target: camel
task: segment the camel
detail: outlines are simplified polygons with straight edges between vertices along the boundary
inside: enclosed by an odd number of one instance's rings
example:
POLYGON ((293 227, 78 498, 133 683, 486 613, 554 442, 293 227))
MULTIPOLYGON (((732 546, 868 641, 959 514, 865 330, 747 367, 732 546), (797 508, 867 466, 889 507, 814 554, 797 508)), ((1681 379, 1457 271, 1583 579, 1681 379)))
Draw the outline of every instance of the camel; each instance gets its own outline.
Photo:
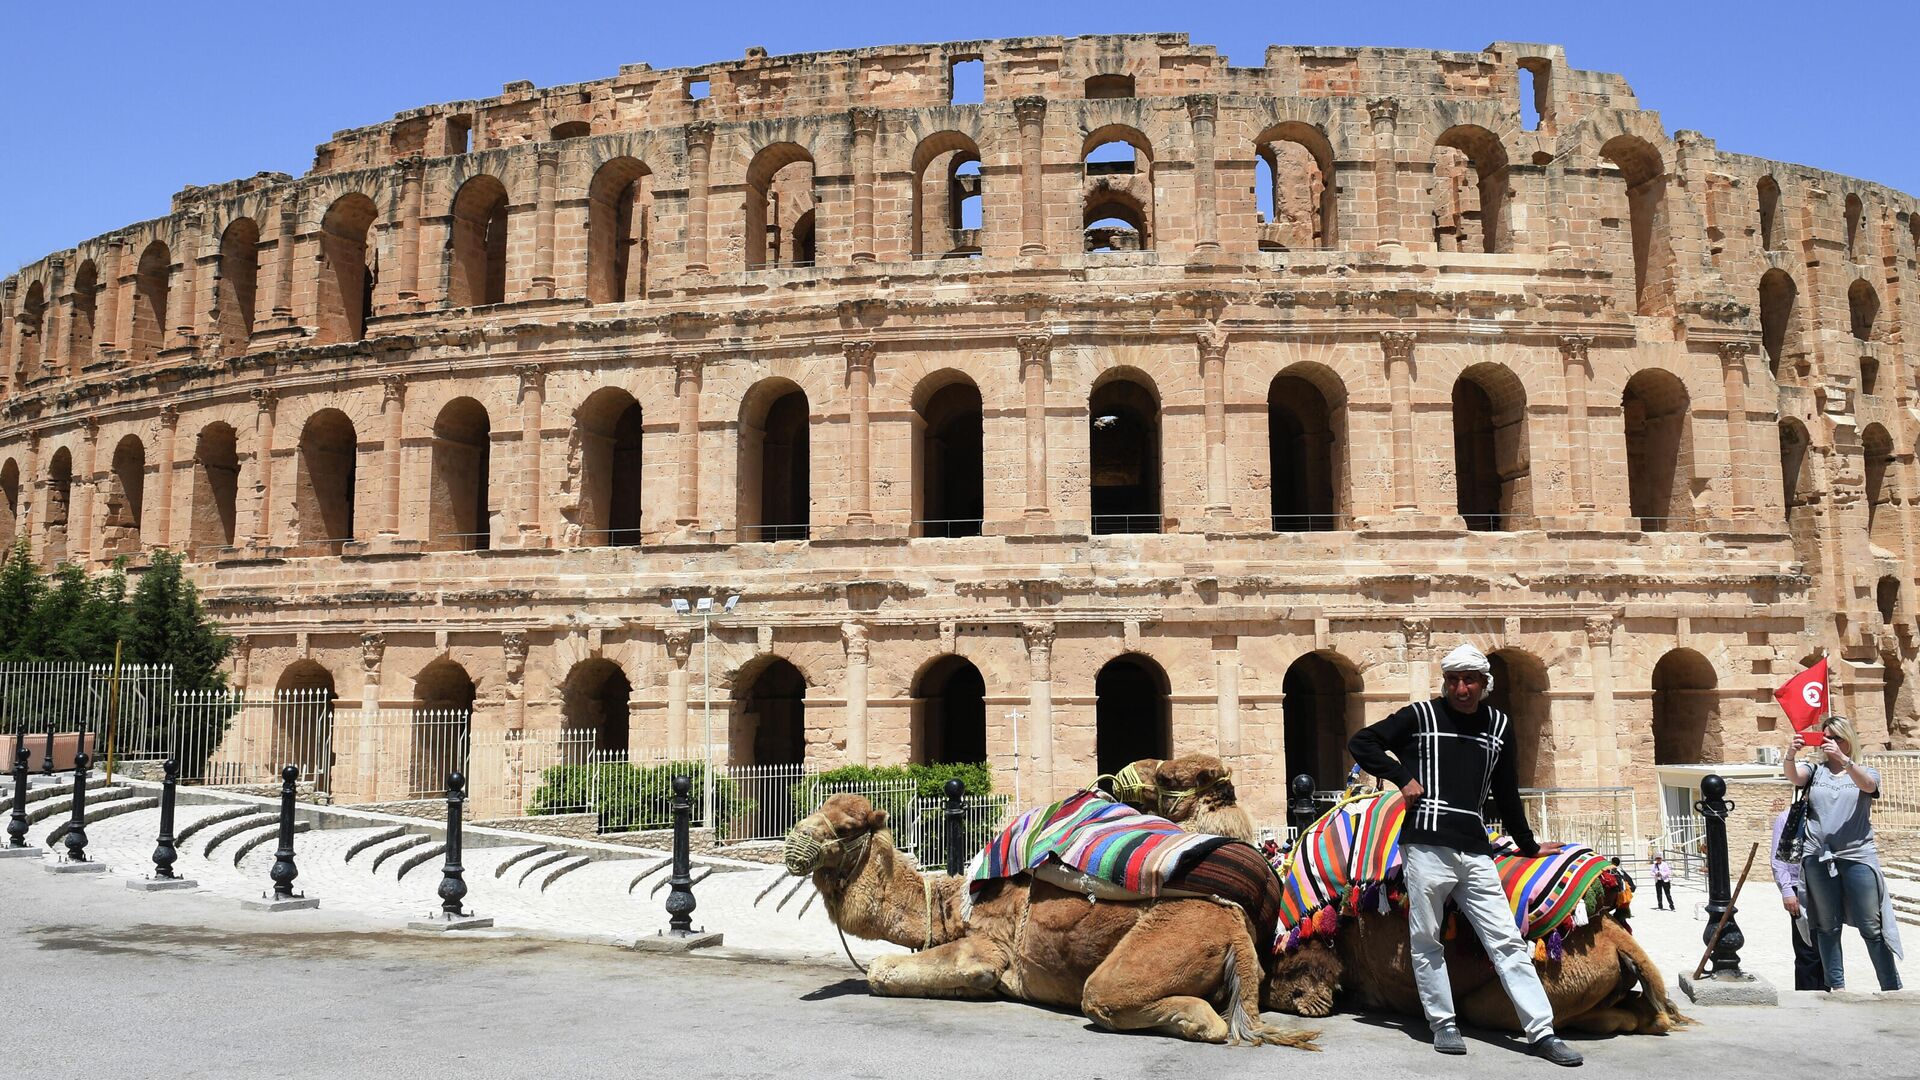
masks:
MULTIPOLYGON (((1536 962, 1560 1027, 1595 1033, 1663 1033, 1690 1022, 1667 995, 1660 973, 1627 927, 1605 915, 1569 932, 1561 960, 1536 962)), ((1279 958, 1266 982, 1263 1008, 1310 1017, 1331 1015, 1336 991, 1345 989, 1357 1005, 1420 1016, 1405 914, 1397 911, 1345 920, 1335 941, 1313 940, 1279 958)), ((1251 820, 1237 803, 1223 763, 1209 754, 1190 754, 1140 769, 1140 776, 1153 776, 1162 814, 1189 831, 1233 836, 1237 821, 1244 821, 1247 838, 1252 834, 1251 820), (1196 792, 1187 798, 1167 798, 1168 793, 1196 792)), ((1459 1016, 1468 1025, 1519 1031, 1518 1018, 1476 940, 1468 932, 1448 945, 1448 966, 1459 1016)))
POLYGON ((857 795, 839 793, 786 835, 786 866, 796 876, 811 875, 832 920, 843 932, 920 950, 913 954, 880 956, 866 970, 871 990, 885 996, 969 999, 1002 998, 1075 1009, 1108 1031, 1152 1031, 1198 1042, 1283 1045, 1313 1050, 1317 1032, 1284 1030, 1264 1022, 1259 1015, 1263 966, 1241 909, 1203 897, 1096 902, 1025 874, 986 885, 965 912, 965 878, 922 875, 896 851, 884 812, 857 795))

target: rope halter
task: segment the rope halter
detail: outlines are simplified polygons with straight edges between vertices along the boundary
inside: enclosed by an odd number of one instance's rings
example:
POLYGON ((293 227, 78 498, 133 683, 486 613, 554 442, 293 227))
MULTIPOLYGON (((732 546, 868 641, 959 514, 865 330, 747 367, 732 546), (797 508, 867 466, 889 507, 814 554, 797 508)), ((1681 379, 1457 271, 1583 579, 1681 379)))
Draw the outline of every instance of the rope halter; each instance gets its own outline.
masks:
MULTIPOLYGON (((795 876, 805 876, 823 864, 829 854, 849 854, 856 859, 863 853, 872 836, 872 832, 863 832, 852 838, 836 837, 823 843, 797 825, 786 833, 783 842, 783 862, 789 873, 795 876)), ((847 859, 840 860, 844 866, 847 859)))
POLYGON ((1130 804, 1159 805, 1159 796, 1152 777, 1142 777, 1135 765, 1130 763, 1114 774, 1103 774, 1095 778, 1096 785, 1101 780, 1110 780, 1112 784, 1112 794, 1118 801, 1130 804))

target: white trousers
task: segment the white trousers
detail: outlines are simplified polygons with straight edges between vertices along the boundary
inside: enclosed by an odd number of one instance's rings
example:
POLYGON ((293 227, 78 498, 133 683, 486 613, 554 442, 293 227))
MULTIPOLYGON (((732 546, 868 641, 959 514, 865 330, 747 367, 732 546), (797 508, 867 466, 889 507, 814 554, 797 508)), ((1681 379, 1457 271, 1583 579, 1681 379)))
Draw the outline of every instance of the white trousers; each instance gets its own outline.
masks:
POLYGON ((1529 1042, 1553 1034, 1551 1006, 1533 963, 1532 951, 1520 932, 1490 856, 1469 855, 1447 847, 1402 843, 1403 861, 1408 893, 1412 962, 1420 1001, 1432 1030, 1458 1026, 1445 961, 1442 937, 1445 902, 1450 898, 1478 935, 1519 1018, 1529 1042))

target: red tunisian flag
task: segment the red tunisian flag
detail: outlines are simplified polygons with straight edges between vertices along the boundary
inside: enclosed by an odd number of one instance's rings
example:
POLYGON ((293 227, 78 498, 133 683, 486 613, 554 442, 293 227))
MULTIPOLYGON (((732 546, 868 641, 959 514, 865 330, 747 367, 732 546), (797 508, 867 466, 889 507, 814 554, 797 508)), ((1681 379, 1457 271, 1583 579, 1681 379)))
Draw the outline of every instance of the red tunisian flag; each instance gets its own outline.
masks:
POLYGON ((1828 660, 1824 659, 1804 670, 1775 691, 1775 698, 1798 733, 1816 728, 1828 707, 1828 660))

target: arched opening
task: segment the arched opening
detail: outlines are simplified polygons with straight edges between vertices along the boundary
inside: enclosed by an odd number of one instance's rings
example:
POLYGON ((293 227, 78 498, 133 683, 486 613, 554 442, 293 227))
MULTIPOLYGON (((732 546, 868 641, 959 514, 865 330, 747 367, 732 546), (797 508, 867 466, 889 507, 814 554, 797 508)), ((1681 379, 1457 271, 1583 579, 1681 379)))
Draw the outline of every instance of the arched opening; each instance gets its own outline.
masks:
POLYGON ((1880 301, 1874 287, 1862 278, 1849 285, 1848 295, 1851 335, 1862 342, 1874 341, 1875 324, 1880 310, 1880 301))
POLYGON ((1899 609, 1901 586, 1899 577, 1891 575, 1884 575, 1879 580, 1876 587, 1876 605, 1884 625, 1891 627, 1896 621, 1899 609))
POLYGON ((1776 251, 1776 228, 1780 195, 1780 187, 1772 175, 1760 178, 1757 187, 1759 210, 1759 224, 1762 251, 1776 251))
POLYGON ((1548 672, 1543 662, 1528 653, 1515 649, 1500 649, 1489 655, 1493 686, 1486 698, 1487 704, 1507 714, 1511 724, 1509 738, 1519 787, 1552 787, 1555 783, 1552 744, 1553 724, 1548 672))
POLYGON ((929 537, 968 537, 981 535, 984 514, 983 407, 978 387, 963 378, 935 390, 916 410, 916 446, 920 491, 915 516, 918 535, 929 537))
POLYGON ((1508 182, 1508 157, 1498 137, 1482 127, 1460 124, 1443 132, 1436 140, 1432 156, 1433 172, 1432 194, 1435 244, 1439 251, 1503 252, 1509 249, 1506 209, 1508 182))
POLYGON ((1089 455, 1092 508, 1091 531, 1096 535, 1160 532, 1161 528, 1161 440, 1157 398, 1151 389, 1127 375, 1116 375, 1097 385, 1089 400, 1089 455))
POLYGON ((507 190, 497 178, 482 174, 465 182, 456 195, 452 209, 452 262, 449 279, 448 302, 451 307, 471 307, 505 303, 508 242, 509 202, 507 190))
POLYGON ((630 748, 630 714, 631 682, 620 666, 604 658, 591 658, 575 664, 562 685, 562 712, 564 727, 572 732, 594 732, 594 751, 624 753, 630 748))
MULTIPOLYGON (((275 775, 282 764, 293 763, 300 767, 303 775, 313 777, 318 790, 331 790, 332 767, 339 755, 333 744, 336 690, 332 672, 313 660, 301 659, 284 668, 274 687, 273 740, 266 761, 250 761, 245 764, 263 766, 269 775, 275 775)), ((347 747, 349 755, 357 751, 357 747, 347 747)))
POLYGON ((1650 369, 1636 373, 1627 383, 1622 402, 1627 455, 1630 509, 1644 531, 1690 531, 1693 521, 1693 477, 1689 403, 1686 388, 1677 377, 1665 371, 1650 369))
POLYGON ((974 664, 959 655, 948 655, 935 662, 917 681, 913 693, 912 760, 917 763, 979 763, 987 761, 985 687, 983 677, 974 664))
MULTIPOLYGON (((1313 379, 1284 372, 1270 384, 1268 399, 1271 526, 1275 532, 1330 531, 1340 528, 1343 510, 1341 488, 1344 394, 1339 392, 1334 406, 1313 379)), ((1330 372, 1319 375, 1338 387, 1330 372)))
POLYGON ((805 701, 806 682, 800 671, 784 658, 773 657, 753 677, 735 686, 729 760, 732 765, 749 766, 804 765, 806 754, 805 701))
MULTIPOLYGON (((1666 215, 1665 194, 1668 178, 1660 151, 1637 136, 1621 135, 1607 142, 1600 154, 1616 168, 1624 184, 1624 215, 1611 205, 1603 205, 1601 217, 1625 218, 1630 224, 1636 312, 1641 315, 1671 314, 1673 310, 1673 258, 1666 215)), ((1603 202, 1617 205, 1618 195, 1610 193, 1603 202)))
POLYGON ((753 388, 744 400, 740 425, 739 514, 742 536, 745 541, 806 540, 810 534, 810 406, 804 391, 784 380, 769 380, 753 388))
POLYGON ((444 797, 447 780, 449 773, 466 769, 472 709, 476 694, 473 680, 463 666, 444 657, 425 666, 415 678, 408 797, 416 799, 444 797))
POLYGON ((136 435, 126 435, 117 444, 112 458, 103 525, 103 541, 105 550, 113 555, 140 551, 144 504, 144 484, 146 469, 146 457, 143 443, 136 435))
POLYGON ((217 551, 234 546, 236 533, 236 505, 239 466, 236 431, 223 421, 206 425, 198 435, 194 452, 189 540, 195 554, 203 559, 217 551))
POLYGON ((366 321, 372 309, 372 292, 375 279, 369 249, 369 232, 378 214, 372 199, 356 192, 342 197, 332 204, 322 219, 319 239, 322 264, 319 271, 316 342, 322 344, 363 340, 366 321))
POLYGON ((1153 247, 1154 184, 1151 143, 1135 129, 1115 125, 1094 131, 1083 142, 1082 226, 1085 252, 1119 252, 1149 250, 1153 247))
POLYGON ((67 532, 71 499, 72 471, 71 453, 67 447, 61 447, 54 452, 48 467, 45 494, 45 505, 42 515, 43 549, 48 565, 57 565, 65 560, 67 549, 67 532))
POLYGON ((646 295, 652 199, 652 177, 649 168, 631 157, 618 157, 598 168, 588 191, 588 299, 591 304, 619 303, 643 299, 646 295))
POLYGON ((587 137, 591 135, 591 123, 587 121, 568 121, 553 126, 550 131, 550 138, 555 141, 587 137))
POLYGON ((1679 648, 1664 654, 1652 673, 1652 715, 1655 765, 1717 764, 1722 753, 1717 676, 1709 660, 1691 649, 1679 648))
POLYGON ((1287 779, 1303 774, 1313 777, 1316 790, 1339 787, 1346 768, 1348 681, 1338 665, 1326 655, 1310 653, 1297 658, 1288 668, 1282 680, 1283 744, 1287 779))
POLYGON ((132 363, 151 362, 164 347, 167 328, 171 265, 170 251, 167 245, 156 240, 145 248, 137 264, 135 286, 135 306, 129 350, 132 363))
POLYGON ((76 374, 94 359, 98 297, 100 289, 96 264, 90 259, 81 263, 75 275, 71 298, 68 353, 71 374, 76 374))
POLYGON ((429 500, 429 547, 436 550, 485 550, 491 547, 492 516, 489 509, 491 428, 486 410, 473 398, 461 397, 445 405, 434 423, 429 500))
POLYGON ((1811 510, 1813 483, 1809 436, 1805 428, 1796 418, 1786 418, 1778 424, 1784 515, 1797 557, 1811 568, 1818 563, 1819 541, 1815 516, 1811 510))
POLYGON ((47 304, 44 285, 36 280, 27 289, 18 315, 15 321, 18 347, 17 378, 21 385, 42 376, 42 348, 47 304))
POLYGON ((1129 74, 1113 73, 1105 73, 1089 77, 1085 84, 1085 98, 1090 99, 1117 99, 1130 98, 1135 95, 1135 77, 1129 74))
POLYGON ((579 451, 579 521, 583 542, 589 546, 631 546, 640 544, 643 471, 643 419, 641 406, 625 390, 609 387, 595 391, 577 410, 575 420, 579 451))
POLYGON ((1783 360, 1789 357, 1798 357, 1801 352, 1795 318, 1797 287, 1790 275, 1779 269, 1770 269, 1761 276, 1759 287, 1759 303, 1763 346, 1770 370, 1776 380, 1780 377, 1783 360))
POLYGON ((1889 433, 1879 423, 1871 423, 1861 431, 1861 437, 1868 535, 1872 544, 1888 552, 1901 552, 1903 548, 1900 535, 1897 504, 1900 496, 1898 465, 1889 433))
POLYGON ((258 254, 259 228, 254 219, 243 217, 233 221, 223 233, 220 246, 217 303, 219 334, 223 350, 232 353, 244 352, 254 326, 259 259, 258 254))
POLYGON ((1863 216, 1863 205, 1859 195, 1850 193, 1845 199, 1846 247, 1847 258, 1851 262, 1859 262, 1859 246, 1860 228, 1863 216))
POLYGON ((1164 759, 1172 756, 1170 684, 1162 667, 1144 655, 1128 653, 1109 661, 1096 676, 1096 764, 1098 775, 1113 774, 1143 757, 1164 759))
POLYGON ((355 539, 356 433, 350 420, 338 409, 322 409, 305 423, 298 443, 294 525, 303 554, 338 554, 344 544, 355 539))
POLYGON ((812 266, 814 262, 815 161, 806 150, 794 143, 779 143, 761 149, 752 160, 746 173, 744 249, 747 269, 812 266))
POLYGON ((0 561, 4 561, 10 554, 19 537, 19 500, 21 484, 19 467, 16 461, 9 458, 0 467, 0 561))
POLYGON ((1258 244, 1261 251, 1326 250, 1338 245, 1333 156, 1329 141, 1320 129, 1300 122, 1286 122, 1266 130, 1255 140, 1258 214, 1260 223, 1258 244))
POLYGON ((913 158, 913 252, 916 256, 963 257, 979 254, 981 246, 981 210, 983 191, 980 170, 980 152, 973 140, 957 132, 945 131, 928 137, 916 147, 913 158))
POLYGON ((1890 748, 1898 749, 1910 746, 1916 719, 1914 705, 1905 692, 1907 680, 1904 667, 1899 656, 1893 652, 1882 652, 1879 657, 1883 670, 1883 710, 1891 740, 1890 748))
POLYGON ((1532 527, 1530 458, 1524 386, 1508 367, 1485 362, 1471 367, 1456 380, 1453 390, 1453 409, 1458 510, 1470 531, 1511 531, 1532 527))

